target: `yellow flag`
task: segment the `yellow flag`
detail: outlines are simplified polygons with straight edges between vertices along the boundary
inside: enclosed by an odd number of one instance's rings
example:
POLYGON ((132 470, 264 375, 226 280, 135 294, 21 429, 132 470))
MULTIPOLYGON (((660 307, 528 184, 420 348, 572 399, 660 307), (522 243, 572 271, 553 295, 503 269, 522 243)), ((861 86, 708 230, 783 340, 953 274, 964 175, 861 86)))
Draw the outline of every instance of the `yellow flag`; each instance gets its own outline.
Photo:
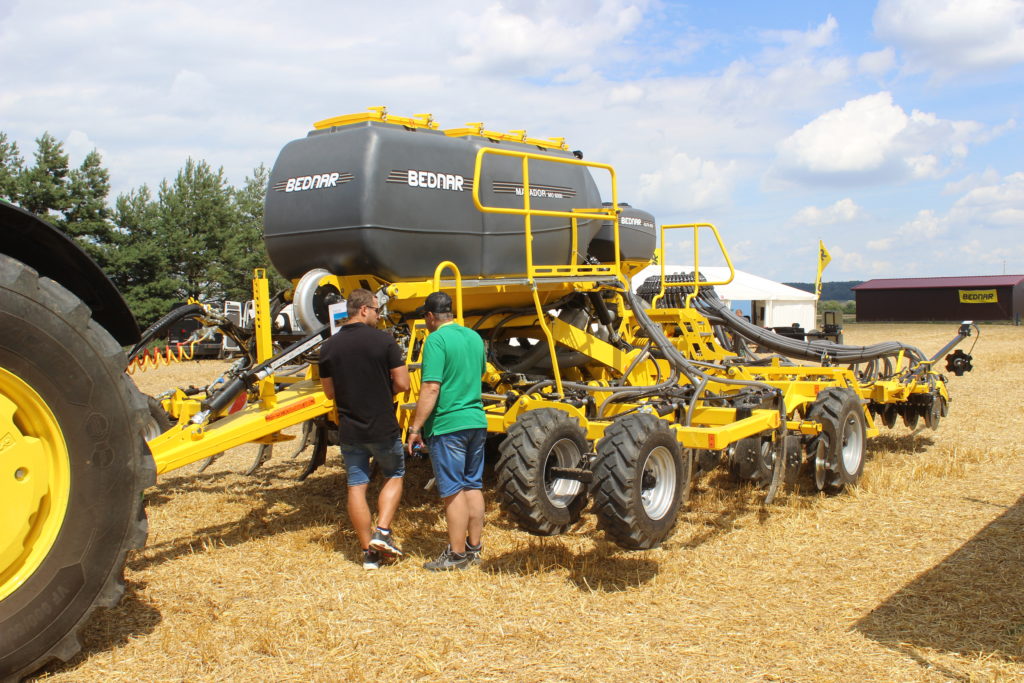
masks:
POLYGON ((816 297, 820 297, 821 285, 821 279, 823 271, 827 265, 831 262, 831 257, 823 242, 819 239, 818 264, 815 288, 815 293, 816 297))

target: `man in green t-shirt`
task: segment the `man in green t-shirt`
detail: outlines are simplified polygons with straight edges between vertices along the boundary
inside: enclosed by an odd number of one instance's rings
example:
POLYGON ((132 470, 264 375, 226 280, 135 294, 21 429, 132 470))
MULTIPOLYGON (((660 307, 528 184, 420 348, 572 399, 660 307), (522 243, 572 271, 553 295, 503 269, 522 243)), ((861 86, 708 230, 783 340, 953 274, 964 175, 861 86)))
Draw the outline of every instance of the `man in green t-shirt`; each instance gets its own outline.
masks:
POLYGON ((415 445, 423 443, 423 431, 427 435, 431 461, 439 494, 444 502, 449 544, 437 559, 426 563, 424 568, 434 571, 464 569, 479 562, 482 549, 482 531, 485 508, 482 490, 482 480, 487 422, 481 398, 481 379, 486 367, 484 344, 479 334, 456 323, 453 318, 451 297, 444 292, 435 292, 426 298, 424 318, 429 332, 422 353, 422 383, 415 415, 408 431, 407 449, 411 455, 415 445))

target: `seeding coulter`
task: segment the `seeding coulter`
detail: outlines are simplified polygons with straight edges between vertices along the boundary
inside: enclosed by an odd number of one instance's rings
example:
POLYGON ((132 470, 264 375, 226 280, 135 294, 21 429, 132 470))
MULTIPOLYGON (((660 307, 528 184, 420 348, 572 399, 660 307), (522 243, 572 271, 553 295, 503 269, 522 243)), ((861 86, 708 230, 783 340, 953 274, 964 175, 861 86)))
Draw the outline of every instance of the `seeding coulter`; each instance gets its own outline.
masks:
POLYGON ((141 335, 115 289, 71 242, 32 215, 3 204, 0 248, 0 497, 5 501, 0 532, 0 673, 25 675, 52 658, 66 659, 78 651, 77 633, 95 606, 117 603, 125 553, 146 540, 142 492, 159 475, 248 443, 259 444, 251 473, 285 441, 292 456, 311 450, 302 480, 325 462, 328 445, 337 442, 332 403, 320 389, 316 350, 331 332, 330 316, 356 287, 368 288, 379 296, 382 328, 392 333, 406 354, 413 385, 398 401, 397 415, 403 430, 412 418, 420 385, 420 355, 427 332, 420 306, 433 290, 451 293, 459 322, 482 335, 489 355, 482 390, 500 507, 527 533, 564 534, 591 503, 602 532, 625 549, 654 548, 670 535, 695 476, 718 466, 764 490, 767 504, 783 485, 803 477, 819 491, 837 492, 857 482, 863 470, 866 441, 897 421, 936 428, 951 401, 942 369, 959 375, 970 369, 971 357, 955 348, 971 334, 969 323, 932 357, 898 341, 864 347, 780 337, 733 314, 699 273, 700 242, 712 240, 732 272, 727 250, 715 225, 657 225, 650 214, 619 202, 614 168, 570 151, 563 141, 487 130, 480 123, 443 131, 430 116, 398 117, 380 108, 319 122, 309 135, 286 145, 272 170, 265 208, 265 244, 272 263, 294 286, 272 296, 264 270, 253 277, 254 324, 247 328, 200 304, 181 307, 141 335), (156 397, 142 397, 126 374, 122 346, 132 345, 131 361, 159 331, 187 315, 222 333, 242 352, 225 374, 205 387, 173 388, 156 397), (662 257, 668 230, 686 231, 693 242, 695 273, 633 282, 633 275, 662 257), (278 312, 292 303, 302 331, 277 329, 278 312), (603 203, 594 174, 611 188, 603 203))

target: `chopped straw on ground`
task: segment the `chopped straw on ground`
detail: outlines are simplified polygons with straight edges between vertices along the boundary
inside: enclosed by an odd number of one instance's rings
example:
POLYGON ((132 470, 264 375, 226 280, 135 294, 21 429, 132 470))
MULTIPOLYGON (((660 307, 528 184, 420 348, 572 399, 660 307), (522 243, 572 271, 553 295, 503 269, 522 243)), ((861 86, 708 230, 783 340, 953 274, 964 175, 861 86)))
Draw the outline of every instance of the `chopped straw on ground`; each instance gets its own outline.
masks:
MULTIPOLYGON (((974 351, 975 372, 950 381, 953 402, 938 431, 896 427, 871 440, 862 485, 837 497, 790 491, 768 509, 759 505, 764 494, 715 473, 699 481, 675 532, 661 549, 628 553, 602 539, 589 512, 570 534, 538 539, 516 529, 499 511, 490 491, 483 566, 466 572, 436 575, 421 570, 421 563, 442 549, 444 524, 434 491, 424 491, 430 466, 413 461, 395 531, 407 551, 407 559, 376 572, 363 572, 344 511, 344 478, 336 448, 331 448, 327 465, 304 483, 294 482, 308 454, 289 460, 290 444, 279 444, 271 460, 252 477, 241 474, 256 454, 253 445, 232 450, 200 475, 193 466, 165 475, 147 495, 151 540, 127 560, 127 594, 119 607, 100 611, 85 632, 82 656, 45 674, 54 681, 158 680, 515 680, 889 681, 1024 680, 1024 328, 987 325, 974 351)), ((953 335, 955 325, 849 325, 847 344, 901 339, 932 353, 953 335)), ((144 392, 211 379, 226 365, 210 361, 181 364, 134 376, 144 392)))

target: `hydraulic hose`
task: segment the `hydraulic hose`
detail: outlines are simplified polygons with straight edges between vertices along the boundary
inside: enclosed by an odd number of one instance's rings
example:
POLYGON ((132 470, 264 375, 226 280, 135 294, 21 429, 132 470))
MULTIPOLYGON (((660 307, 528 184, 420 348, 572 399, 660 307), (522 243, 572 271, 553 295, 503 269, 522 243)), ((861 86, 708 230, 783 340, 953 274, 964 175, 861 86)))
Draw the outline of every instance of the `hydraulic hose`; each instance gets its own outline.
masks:
POLYGON ((164 315, 146 329, 137 343, 128 354, 128 365, 132 362, 153 338, 159 335, 176 322, 180 320, 194 315, 205 314, 205 308, 198 304, 191 304, 179 307, 164 315))

